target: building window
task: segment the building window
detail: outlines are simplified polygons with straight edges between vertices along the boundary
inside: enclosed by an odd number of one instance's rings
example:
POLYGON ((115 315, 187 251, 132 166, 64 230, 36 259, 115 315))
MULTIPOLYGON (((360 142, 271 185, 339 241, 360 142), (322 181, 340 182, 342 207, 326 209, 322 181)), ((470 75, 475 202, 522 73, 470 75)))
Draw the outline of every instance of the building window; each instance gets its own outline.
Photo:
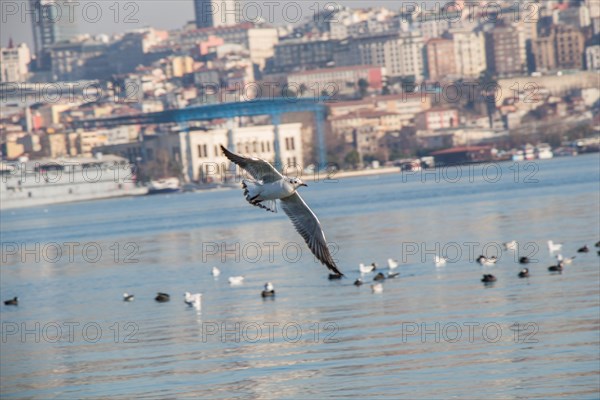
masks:
POLYGON ((204 144, 202 145, 198 145, 198 156, 199 158, 203 158, 208 157, 207 146, 208 145, 204 144))

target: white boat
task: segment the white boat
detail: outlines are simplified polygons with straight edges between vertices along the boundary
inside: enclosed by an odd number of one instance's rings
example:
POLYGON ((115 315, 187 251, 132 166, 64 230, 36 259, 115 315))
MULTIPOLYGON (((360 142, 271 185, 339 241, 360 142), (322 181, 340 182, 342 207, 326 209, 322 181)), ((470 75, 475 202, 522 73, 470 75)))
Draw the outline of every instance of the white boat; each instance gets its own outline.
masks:
POLYGON ((174 177, 170 177, 172 178, 168 178, 152 181, 151 181, 148 187, 148 194, 153 194, 168 193, 179 192, 181 189, 179 179, 174 177))
POLYGON ((524 147, 524 156, 525 160, 531 160, 535 159, 535 148, 530 144, 526 144, 524 147))
POLYGON ((544 143, 537 145, 536 150, 538 159, 549 159, 553 158, 553 154, 552 149, 550 145, 545 143, 544 143))
POLYGON ((523 151, 520 150, 513 153, 512 157, 512 161, 523 161, 524 159, 524 155, 523 151))
POLYGON ((17 162, 0 162, 0 210, 83 201, 124 196, 141 195, 147 193, 147 188, 136 186, 136 176, 131 165, 128 160, 119 156, 99 154, 95 157, 60 158, 54 159, 47 158, 35 160, 23 159, 17 162))

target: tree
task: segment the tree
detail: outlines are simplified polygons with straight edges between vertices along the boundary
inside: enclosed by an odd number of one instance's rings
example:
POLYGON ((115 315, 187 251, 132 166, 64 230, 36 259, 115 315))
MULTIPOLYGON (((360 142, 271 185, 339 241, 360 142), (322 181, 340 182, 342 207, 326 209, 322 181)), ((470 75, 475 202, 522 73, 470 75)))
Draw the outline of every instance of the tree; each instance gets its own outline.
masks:
POLYGON ((369 85, 368 81, 363 78, 360 78, 357 83, 358 85, 360 96, 362 98, 364 98, 366 96, 369 86, 369 85))
POLYGON ((302 83, 299 88, 300 97, 301 96, 303 96, 305 92, 306 92, 308 88, 307 87, 304 83, 302 83))
POLYGON ((356 168, 360 162, 360 157, 359 153, 355 150, 350 150, 352 151, 348 152, 344 158, 344 162, 348 165, 353 166, 351 167, 356 168))
POLYGON ((400 81, 401 85, 403 91, 407 93, 411 93, 415 91, 417 85, 416 84, 416 77, 413 75, 407 75, 409 76, 404 76, 400 77, 400 81))
POLYGON ((281 96, 286 98, 289 99, 295 99, 299 96, 298 95, 294 88, 291 87, 286 85, 286 86, 283 87, 281 91, 281 96))

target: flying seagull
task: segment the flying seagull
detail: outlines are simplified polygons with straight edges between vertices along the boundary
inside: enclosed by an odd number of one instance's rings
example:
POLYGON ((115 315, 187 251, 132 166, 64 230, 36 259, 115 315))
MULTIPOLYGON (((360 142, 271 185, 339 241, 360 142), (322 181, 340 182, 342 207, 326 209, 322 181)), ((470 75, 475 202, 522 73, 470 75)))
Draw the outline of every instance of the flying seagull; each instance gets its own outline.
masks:
POLYGON ((286 177, 279 173, 271 164, 264 160, 256 158, 247 158, 233 153, 221 146, 222 151, 228 159, 248 172, 254 179, 243 179, 242 184, 246 200, 251 204, 273 212, 277 212, 276 200, 280 200, 281 207, 291 220, 295 228, 305 241, 312 252, 325 266, 338 275, 343 275, 337 267, 329 251, 323 230, 318 219, 297 192, 298 187, 307 186, 301 179, 286 177))

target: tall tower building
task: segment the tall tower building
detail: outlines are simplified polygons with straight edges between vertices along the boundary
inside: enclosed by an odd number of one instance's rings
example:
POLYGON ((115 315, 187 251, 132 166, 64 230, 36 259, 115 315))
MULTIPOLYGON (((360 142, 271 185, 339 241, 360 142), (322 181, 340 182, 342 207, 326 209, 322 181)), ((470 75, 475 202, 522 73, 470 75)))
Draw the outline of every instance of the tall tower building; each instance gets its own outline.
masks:
POLYGON ((452 38, 454 46, 454 59, 456 63, 457 74, 464 77, 476 78, 487 68, 485 44, 484 34, 480 32, 474 32, 470 30, 462 29, 458 28, 449 30, 449 37, 452 38))
POLYGON ((197 28, 205 28, 234 25, 242 22, 242 16, 241 7, 238 0, 194 0, 195 19, 197 28))
POLYGON ((456 70, 455 53, 453 40, 440 38, 429 39, 426 45, 427 66, 428 76, 431 81, 438 81, 450 76, 457 74, 456 70))
POLYGON ((49 48, 57 42, 69 40, 77 35, 77 15, 71 15, 73 8, 66 4, 69 0, 29 0, 30 9, 33 13, 32 18, 32 26, 34 42, 34 52, 36 56, 36 64, 39 69, 45 70, 50 69, 51 65, 50 53, 49 48))

